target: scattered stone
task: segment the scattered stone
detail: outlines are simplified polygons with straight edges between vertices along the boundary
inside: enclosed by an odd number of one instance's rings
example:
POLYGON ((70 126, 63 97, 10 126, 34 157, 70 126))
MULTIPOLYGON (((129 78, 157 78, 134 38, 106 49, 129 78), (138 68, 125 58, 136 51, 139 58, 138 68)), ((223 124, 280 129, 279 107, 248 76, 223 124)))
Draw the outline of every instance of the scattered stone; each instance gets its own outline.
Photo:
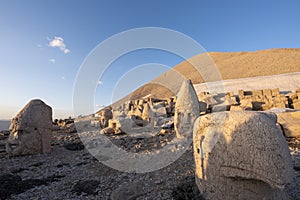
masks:
POLYGON ((112 192, 111 196, 111 200, 133 200, 139 197, 143 194, 143 189, 142 191, 141 183, 137 182, 126 185, 122 186, 121 186, 112 192))
POLYGON ((252 110, 253 106, 252 101, 249 99, 244 99, 240 100, 240 106, 245 110, 252 110))
POLYGON ((89 195, 96 195, 98 193, 97 188, 100 183, 100 181, 96 180, 78 180, 73 186, 73 187, 72 191, 78 195, 82 195, 80 194, 85 193, 89 195))
POLYGON ((53 176, 43 179, 30 179, 22 180, 21 176, 10 174, 5 174, 5 173, 0 175, 0 195, 1 193, 0 199, 6 199, 10 197, 11 195, 15 194, 19 194, 25 192, 25 191, 40 185, 47 185, 47 184, 52 182, 59 181, 60 180, 56 178, 61 178, 65 176, 53 176))
POLYGON ((100 134, 114 134, 115 133, 115 129, 110 127, 105 127, 107 128, 103 128, 100 132, 100 134))
POLYGON ((195 176, 187 176, 189 177, 185 177, 177 187, 173 190, 172 195, 175 200, 204 200, 200 193, 196 183, 195 180, 195 176))
POLYGON ((279 88, 276 88, 271 90, 272 94, 272 96, 278 96, 279 94, 279 88))
POLYGON ((12 156, 34 154, 45 153, 49 153, 51 150, 51 144, 52 122, 52 108, 40 100, 31 100, 17 115, 14 119, 13 117, 10 127, 10 135, 6 146, 6 150, 8 154, 12 156))
POLYGON ((278 123, 282 126, 284 133, 286 137, 300 137, 300 112, 285 112, 281 113, 276 113, 276 114, 278 118, 278 123))
POLYGON ((292 167, 291 156, 285 139, 281 131, 276 125, 276 115, 249 111, 236 111, 232 112, 215 113, 199 117, 196 121, 194 127, 194 155, 196 166, 196 178, 199 189, 206 199, 221 199, 225 197, 228 199, 287 199, 284 192, 282 191, 286 184, 292 180, 292 167))
POLYGON ((272 90, 270 89, 264 89, 263 91, 263 95, 267 96, 268 97, 272 97, 272 90))
POLYGON ((263 90, 253 90, 252 93, 253 96, 257 96, 261 97, 263 94, 263 90))
POLYGON ((74 151, 79 151, 84 149, 85 148, 82 142, 76 142, 72 143, 68 143, 64 144, 64 146, 67 150, 74 151))
POLYGON ((245 110, 245 107, 239 106, 231 106, 230 109, 230 111, 240 111, 245 110))
POLYGON ((242 90, 238 90, 238 96, 240 100, 244 99, 244 95, 245 97, 244 92, 243 90, 242 90))

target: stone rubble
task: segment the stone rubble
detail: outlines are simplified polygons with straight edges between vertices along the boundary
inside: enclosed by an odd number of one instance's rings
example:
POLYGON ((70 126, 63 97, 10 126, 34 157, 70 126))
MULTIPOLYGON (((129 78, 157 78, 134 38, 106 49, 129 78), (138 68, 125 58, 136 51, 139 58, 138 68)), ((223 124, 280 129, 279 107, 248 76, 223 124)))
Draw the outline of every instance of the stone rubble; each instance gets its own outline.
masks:
MULTIPOLYGON (((238 96, 232 93, 222 94, 211 94, 204 92, 198 95, 198 99, 181 95, 164 99, 156 99, 148 96, 142 99, 128 101, 118 108, 113 110, 110 106, 101 110, 93 116, 77 119, 54 120, 50 136, 52 153, 44 154, 25 155, 11 158, 5 150, 5 144, 9 141, 7 132, 0 132, 0 171, 3 176, 9 178, 9 174, 17 175, 22 181, 33 180, 42 184, 36 185, 21 192, 17 192, 7 187, 0 187, 0 191, 9 192, 10 199, 107 199, 130 198, 131 194, 136 199, 204 199, 195 183, 195 167, 193 153, 197 153, 191 146, 178 160, 162 169, 152 172, 140 174, 133 172, 125 173, 109 168, 91 155, 78 135, 90 135, 89 131, 83 132, 86 126, 101 131, 109 140, 120 148, 133 153, 147 154, 158 151, 163 148, 176 138, 175 121, 176 105, 184 105, 194 112, 196 116, 208 117, 210 112, 229 110, 233 112, 240 112, 244 110, 265 110, 276 113, 279 123, 276 130, 280 127, 285 134, 292 158, 292 179, 290 183, 284 180, 290 176, 282 177, 280 170, 276 179, 268 180, 261 178, 261 182, 257 182, 257 177, 252 181, 244 183, 254 191, 259 187, 263 187, 275 195, 287 195, 292 199, 300 199, 300 143, 297 125, 297 107, 299 100, 300 90, 283 95, 278 89, 269 89, 260 91, 239 91, 238 96), (273 107, 278 108, 286 109, 279 112, 275 111, 273 107), (277 188, 285 184, 283 189, 277 188), (139 187, 133 187, 137 182, 139 187), (132 192, 126 193, 127 188, 132 192), (193 106, 198 107, 196 112, 193 106)), ((289 161, 273 163, 270 167, 268 161, 261 163, 262 167, 268 165, 272 170, 276 166, 288 165, 289 161)), ((250 151, 237 145, 236 150, 250 151)), ((229 173, 230 179, 235 179, 236 174, 229 173)), ((244 194, 236 193, 233 199, 244 194)), ((265 138, 257 136, 256 141, 265 138)), ((273 177, 271 171, 265 174, 273 177)), ((243 177, 246 175, 237 172, 238 175, 243 177)), ((251 112, 255 115, 261 115, 256 112, 251 112)), ((224 169, 224 173, 232 171, 224 169)), ((274 156, 266 159, 273 160, 274 156)), ((272 129, 275 129, 273 121, 272 129)), ((285 155, 283 159, 289 159, 285 155)), ((258 175, 263 171, 257 171, 258 175)), ((250 172, 256 170, 251 168, 250 172)), ((276 140, 275 136, 271 141, 276 140)), ((266 116, 273 115, 267 113, 266 116)))

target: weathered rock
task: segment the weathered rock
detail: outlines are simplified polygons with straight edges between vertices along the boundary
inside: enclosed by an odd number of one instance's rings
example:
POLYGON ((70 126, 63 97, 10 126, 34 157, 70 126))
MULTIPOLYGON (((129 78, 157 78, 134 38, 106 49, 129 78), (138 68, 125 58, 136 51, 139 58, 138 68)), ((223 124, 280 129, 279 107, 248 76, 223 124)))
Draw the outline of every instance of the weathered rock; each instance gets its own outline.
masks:
POLYGON ((237 106, 235 105, 230 107, 230 111, 240 111, 245 110, 245 108, 241 106, 237 106))
POLYGON ((143 120, 148 121, 150 121, 150 116, 149 112, 151 112, 150 107, 148 103, 147 102, 144 106, 143 113, 142 111, 142 116, 141 116, 143 120))
POLYGON ((226 111, 230 109, 230 106, 224 103, 222 104, 214 105, 212 108, 212 112, 219 112, 226 111))
POLYGON ((141 185, 141 183, 136 182, 125 186, 121 186, 112 192, 111 196, 111 200, 133 200, 142 195, 143 193, 141 185))
POLYGON ((177 95, 177 100, 175 106, 174 124, 174 128, 176 133, 176 137, 179 138, 190 137, 192 134, 193 126, 194 122, 196 119, 200 114, 200 112, 198 98, 191 81, 189 80, 184 80, 180 89, 180 90, 177 95))
POLYGON ((227 112, 215 113, 199 117, 196 121, 194 127, 194 155, 196 166, 196 178, 199 189, 206 199, 287 199, 283 191, 286 184, 292 180, 292 167, 291 156, 285 139, 281 131, 276 125, 276 115, 250 111, 236 111, 234 112, 227 112))
POLYGON ((272 96, 278 96, 279 94, 279 88, 276 88, 271 90, 272 94, 272 96))
POLYGON ((263 94, 263 90, 253 90, 252 93, 253 96, 262 96, 263 94))
POLYGON ((109 127, 114 129, 115 131, 115 133, 127 133, 131 131, 135 122, 130 118, 122 115, 118 116, 115 116, 115 118, 109 121, 110 126, 109 127))
POLYGON ((100 134, 114 134, 115 133, 115 129, 114 129, 110 127, 105 127, 107 128, 103 128, 100 132, 100 134))
POLYGON ((244 110, 252 110, 253 106, 252 104, 252 100, 250 99, 244 99, 240 100, 240 106, 243 107, 244 110))
POLYGON ((263 92, 264 95, 268 97, 272 97, 272 93, 271 89, 264 89, 263 92))
POLYGON ((200 112, 201 114, 205 114, 207 111, 207 103, 199 101, 199 106, 200 112))
POLYGON ((109 109, 104 109, 99 112, 99 117, 100 123, 102 128, 104 128, 108 127, 108 121, 113 118, 113 114, 111 110, 109 109))
POLYGON ((154 112, 156 117, 167 117, 167 112, 165 107, 160 107, 154 110, 154 112))
POLYGON ((78 195, 82 195, 80 194, 85 193, 89 195, 96 195, 98 193, 97 188, 100 183, 100 181, 96 180, 78 180, 73 186, 73 187, 72 191, 76 193, 78 195))
POLYGON ((276 113, 276 114, 278 118, 278 123, 282 125, 283 130, 286 137, 300 137, 300 112, 285 112, 281 113, 276 113))
POLYGON ((244 99, 244 95, 245 97, 244 92, 243 90, 238 90, 238 96, 240 100, 243 99, 244 99))
POLYGON ((297 110, 300 109, 300 101, 295 101, 293 104, 293 108, 297 110))
POLYGON ((212 95, 208 94, 208 95, 201 97, 198 96, 199 101, 202 102, 206 103, 207 107, 207 109, 209 109, 213 107, 215 105, 219 103, 214 99, 212 95))
POLYGON ((17 117, 13 118, 9 129, 11 133, 9 137, 8 141, 6 145, 6 152, 13 156, 20 155, 34 154, 43 153, 49 153, 51 150, 51 145, 52 121, 52 108, 40 100, 32 100, 15 116, 17 117))

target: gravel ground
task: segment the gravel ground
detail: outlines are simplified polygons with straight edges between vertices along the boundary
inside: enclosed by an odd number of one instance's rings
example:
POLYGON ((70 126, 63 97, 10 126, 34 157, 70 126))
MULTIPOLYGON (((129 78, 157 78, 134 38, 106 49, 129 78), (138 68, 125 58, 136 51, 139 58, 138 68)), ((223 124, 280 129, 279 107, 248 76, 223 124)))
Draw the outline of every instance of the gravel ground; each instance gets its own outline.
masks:
MULTIPOLYGON (((31 199, 110 199, 111 196, 116 198, 119 194, 123 194, 119 198, 124 200, 124 196, 130 196, 139 199, 201 199, 198 190, 194 183, 194 165, 192 147, 176 161, 168 166, 160 170, 148 173, 139 174, 135 173, 126 173, 115 170, 106 166, 91 156, 81 143, 77 135, 78 134, 55 133, 52 143, 52 150, 51 154, 26 156, 9 158, 4 154, 0 154, 1 165, 0 168, 0 199, 18 199, 18 200, 31 199), (10 181, 3 182, 4 178, 10 181), (8 178, 6 174, 11 174, 8 178)), ((286 189, 292 199, 300 199, 300 140, 294 139, 287 139, 293 157, 293 161, 295 172, 294 180, 286 189)), ((137 146, 142 148, 135 152, 142 152, 148 148, 153 149, 155 143, 163 143, 170 139, 174 136, 174 132, 170 132, 163 137, 156 137, 157 141, 148 139, 147 142, 140 141, 141 145, 131 145, 132 139, 125 136, 117 136, 111 138, 113 142, 117 143, 127 150, 131 151, 137 146), (122 142, 116 142, 122 138, 122 142)), ((5 140, 0 140, 0 148, 5 140)))

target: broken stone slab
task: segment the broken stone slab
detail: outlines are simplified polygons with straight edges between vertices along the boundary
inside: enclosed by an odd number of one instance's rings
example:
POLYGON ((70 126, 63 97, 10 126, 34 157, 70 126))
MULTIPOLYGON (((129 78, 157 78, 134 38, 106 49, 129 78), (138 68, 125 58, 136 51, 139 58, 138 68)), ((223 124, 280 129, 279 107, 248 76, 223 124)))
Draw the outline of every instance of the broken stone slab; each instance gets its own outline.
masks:
POLYGON ((207 107, 208 109, 207 104, 207 103, 200 101, 199 100, 199 104, 200 114, 206 114, 207 112, 207 107))
POLYGON ((167 117, 167 111, 165 107, 160 107, 156 109, 154 109, 155 118, 156 117, 167 117))
POLYGON ((263 90, 253 90, 252 93, 253 96, 262 96, 263 94, 263 90))
POLYGON ((299 111, 297 112, 288 112, 276 113, 276 114, 278 118, 278 122, 281 126, 283 129, 284 133, 286 137, 300 137, 300 113, 299 111))
POLYGON ((212 112, 219 112, 226 111, 230 110, 230 105, 228 105, 224 103, 222 104, 214 105, 212 108, 212 112))
POLYGON ((268 96, 266 97, 271 97, 272 96, 272 92, 271 89, 264 89, 263 91, 263 95, 268 96))
POLYGON ((196 180, 198 187, 205 199, 289 199, 283 191, 284 187, 292 180, 293 173, 291 157, 287 144, 282 132, 276 125, 276 115, 258 112, 248 111, 234 111, 228 112, 213 113, 199 117, 194 124, 193 140, 194 150, 194 156, 196 168, 196 180))
POLYGON ((177 100, 175 105, 174 124, 174 128, 176 133, 176 137, 179 138, 190 138, 192 135, 193 126, 194 122, 199 115, 200 115, 200 111, 198 98, 192 83, 191 80, 185 80, 182 84, 180 89, 177 95, 177 100))
POLYGON ((250 99, 244 99, 240 100, 240 106, 244 108, 246 110, 252 110, 253 106, 252 104, 252 100, 250 99))
POLYGON ((9 128, 10 130, 10 134, 6 146, 6 150, 8 154, 12 156, 34 154, 45 153, 49 153, 51 150, 51 135, 53 126, 52 121, 52 108, 39 99, 35 99, 30 101, 12 120, 9 128))
POLYGON ((280 92, 279 93, 279 88, 274 88, 276 89, 271 89, 272 95, 273 96, 278 96, 280 92))
POLYGON ((241 106, 237 105, 234 105, 230 107, 230 111, 240 111, 245 110, 245 108, 241 106))
POLYGON ((244 99, 245 95, 243 90, 238 90, 238 96, 240 100, 244 99))
POLYGON ((293 104, 292 104, 294 109, 299 110, 300 108, 300 101, 294 101, 293 104))

